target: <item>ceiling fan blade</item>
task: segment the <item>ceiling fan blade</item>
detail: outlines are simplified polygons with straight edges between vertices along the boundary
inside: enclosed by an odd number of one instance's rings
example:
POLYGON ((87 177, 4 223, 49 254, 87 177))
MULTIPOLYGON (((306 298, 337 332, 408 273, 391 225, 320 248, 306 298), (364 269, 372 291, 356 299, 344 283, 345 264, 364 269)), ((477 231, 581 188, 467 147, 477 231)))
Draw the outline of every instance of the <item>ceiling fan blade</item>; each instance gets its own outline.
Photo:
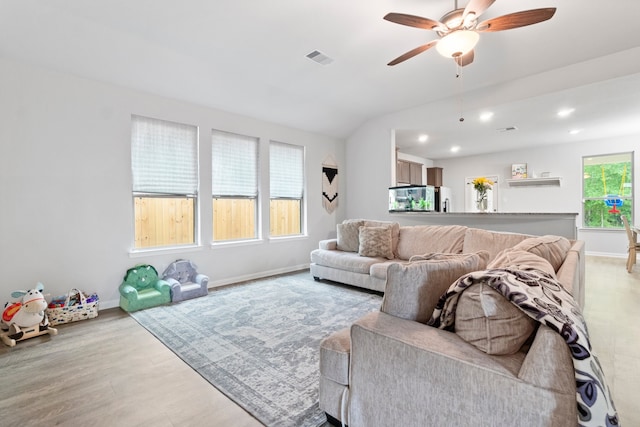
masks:
POLYGON ((477 17, 486 11, 496 0, 470 0, 464 10, 463 15, 463 21, 468 14, 472 13, 477 17))
POLYGON ((427 18, 412 15, 397 13, 389 13, 382 19, 395 23, 408 26, 429 30, 446 30, 446 26, 442 23, 438 21, 427 18))
POLYGON ((434 40, 430 42, 405 53, 387 64, 389 66, 393 66, 405 61, 427 50, 437 44, 438 40, 434 40))
POLYGON ((540 9, 536 9, 523 11, 505 15, 487 20, 482 22, 476 26, 476 31, 485 32, 491 32, 507 30, 534 24, 548 20, 554 15, 556 8, 542 8, 540 9))
POLYGON ((474 59, 474 50, 472 50, 467 53, 458 57, 454 58, 454 59, 458 65, 462 67, 468 65, 472 63, 474 59))

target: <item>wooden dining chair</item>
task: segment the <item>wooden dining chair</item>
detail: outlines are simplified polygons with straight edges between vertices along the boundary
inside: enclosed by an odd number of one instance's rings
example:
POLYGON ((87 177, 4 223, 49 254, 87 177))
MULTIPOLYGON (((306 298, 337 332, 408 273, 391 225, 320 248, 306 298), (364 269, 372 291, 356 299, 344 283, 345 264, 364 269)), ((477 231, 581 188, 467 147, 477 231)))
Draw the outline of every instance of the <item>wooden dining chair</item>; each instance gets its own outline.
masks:
POLYGON ((625 216, 621 216, 623 222, 625 227, 628 238, 629 244, 628 251, 627 270, 630 274, 632 272, 633 266, 636 262, 636 255, 639 250, 640 252, 640 244, 637 239, 637 232, 634 230, 632 230, 626 217, 625 216))

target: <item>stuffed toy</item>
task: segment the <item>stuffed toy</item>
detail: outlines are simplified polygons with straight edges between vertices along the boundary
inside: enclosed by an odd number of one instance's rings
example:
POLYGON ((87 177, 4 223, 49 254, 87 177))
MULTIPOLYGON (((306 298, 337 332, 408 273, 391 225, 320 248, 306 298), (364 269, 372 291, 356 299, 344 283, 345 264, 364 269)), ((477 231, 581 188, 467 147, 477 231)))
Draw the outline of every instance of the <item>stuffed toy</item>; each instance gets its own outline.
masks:
POLYGON ((27 291, 21 290, 12 292, 11 296, 14 298, 21 298, 21 300, 16 302, 9 302, 5 303, 2 315, 2 321, 1 325, 4 332, 0 336, 3 342, 10 346, 14 346, 17 341, 45 334, 49 334, 53 335, 57 334, 57 330, 49 327, 49 323, 45 311, 48 305, 42 293, 44 288, 42 283, 38 283, 36 287, 27 291))

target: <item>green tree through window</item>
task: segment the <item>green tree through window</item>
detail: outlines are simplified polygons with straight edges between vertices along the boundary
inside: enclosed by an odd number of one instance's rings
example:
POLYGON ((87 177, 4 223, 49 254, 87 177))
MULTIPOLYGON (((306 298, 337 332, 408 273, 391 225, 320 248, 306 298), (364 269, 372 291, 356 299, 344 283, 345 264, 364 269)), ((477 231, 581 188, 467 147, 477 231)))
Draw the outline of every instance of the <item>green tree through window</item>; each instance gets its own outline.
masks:
POLYGON ((583 226, 589 228, 603 228, 607 229, 624 227, 620 216, 624 215, 629 219, 633 218, 633 190, 632 186, 633 178, 633 169, 632 165, 633 153, 622 153, 594 156, 587 156, 583 158, 583 226))

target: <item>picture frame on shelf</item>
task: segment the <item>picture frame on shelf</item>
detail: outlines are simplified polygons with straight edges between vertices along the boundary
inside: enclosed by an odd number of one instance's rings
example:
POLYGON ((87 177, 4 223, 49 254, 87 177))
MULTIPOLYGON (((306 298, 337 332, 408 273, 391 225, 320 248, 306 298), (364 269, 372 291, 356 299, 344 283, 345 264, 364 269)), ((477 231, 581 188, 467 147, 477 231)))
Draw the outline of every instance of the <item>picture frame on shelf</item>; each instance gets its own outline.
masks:
POLYGON ((514 163, 516 164, 512 164, 512 179, 522 179, 527 178, 527 163, 514 163))

